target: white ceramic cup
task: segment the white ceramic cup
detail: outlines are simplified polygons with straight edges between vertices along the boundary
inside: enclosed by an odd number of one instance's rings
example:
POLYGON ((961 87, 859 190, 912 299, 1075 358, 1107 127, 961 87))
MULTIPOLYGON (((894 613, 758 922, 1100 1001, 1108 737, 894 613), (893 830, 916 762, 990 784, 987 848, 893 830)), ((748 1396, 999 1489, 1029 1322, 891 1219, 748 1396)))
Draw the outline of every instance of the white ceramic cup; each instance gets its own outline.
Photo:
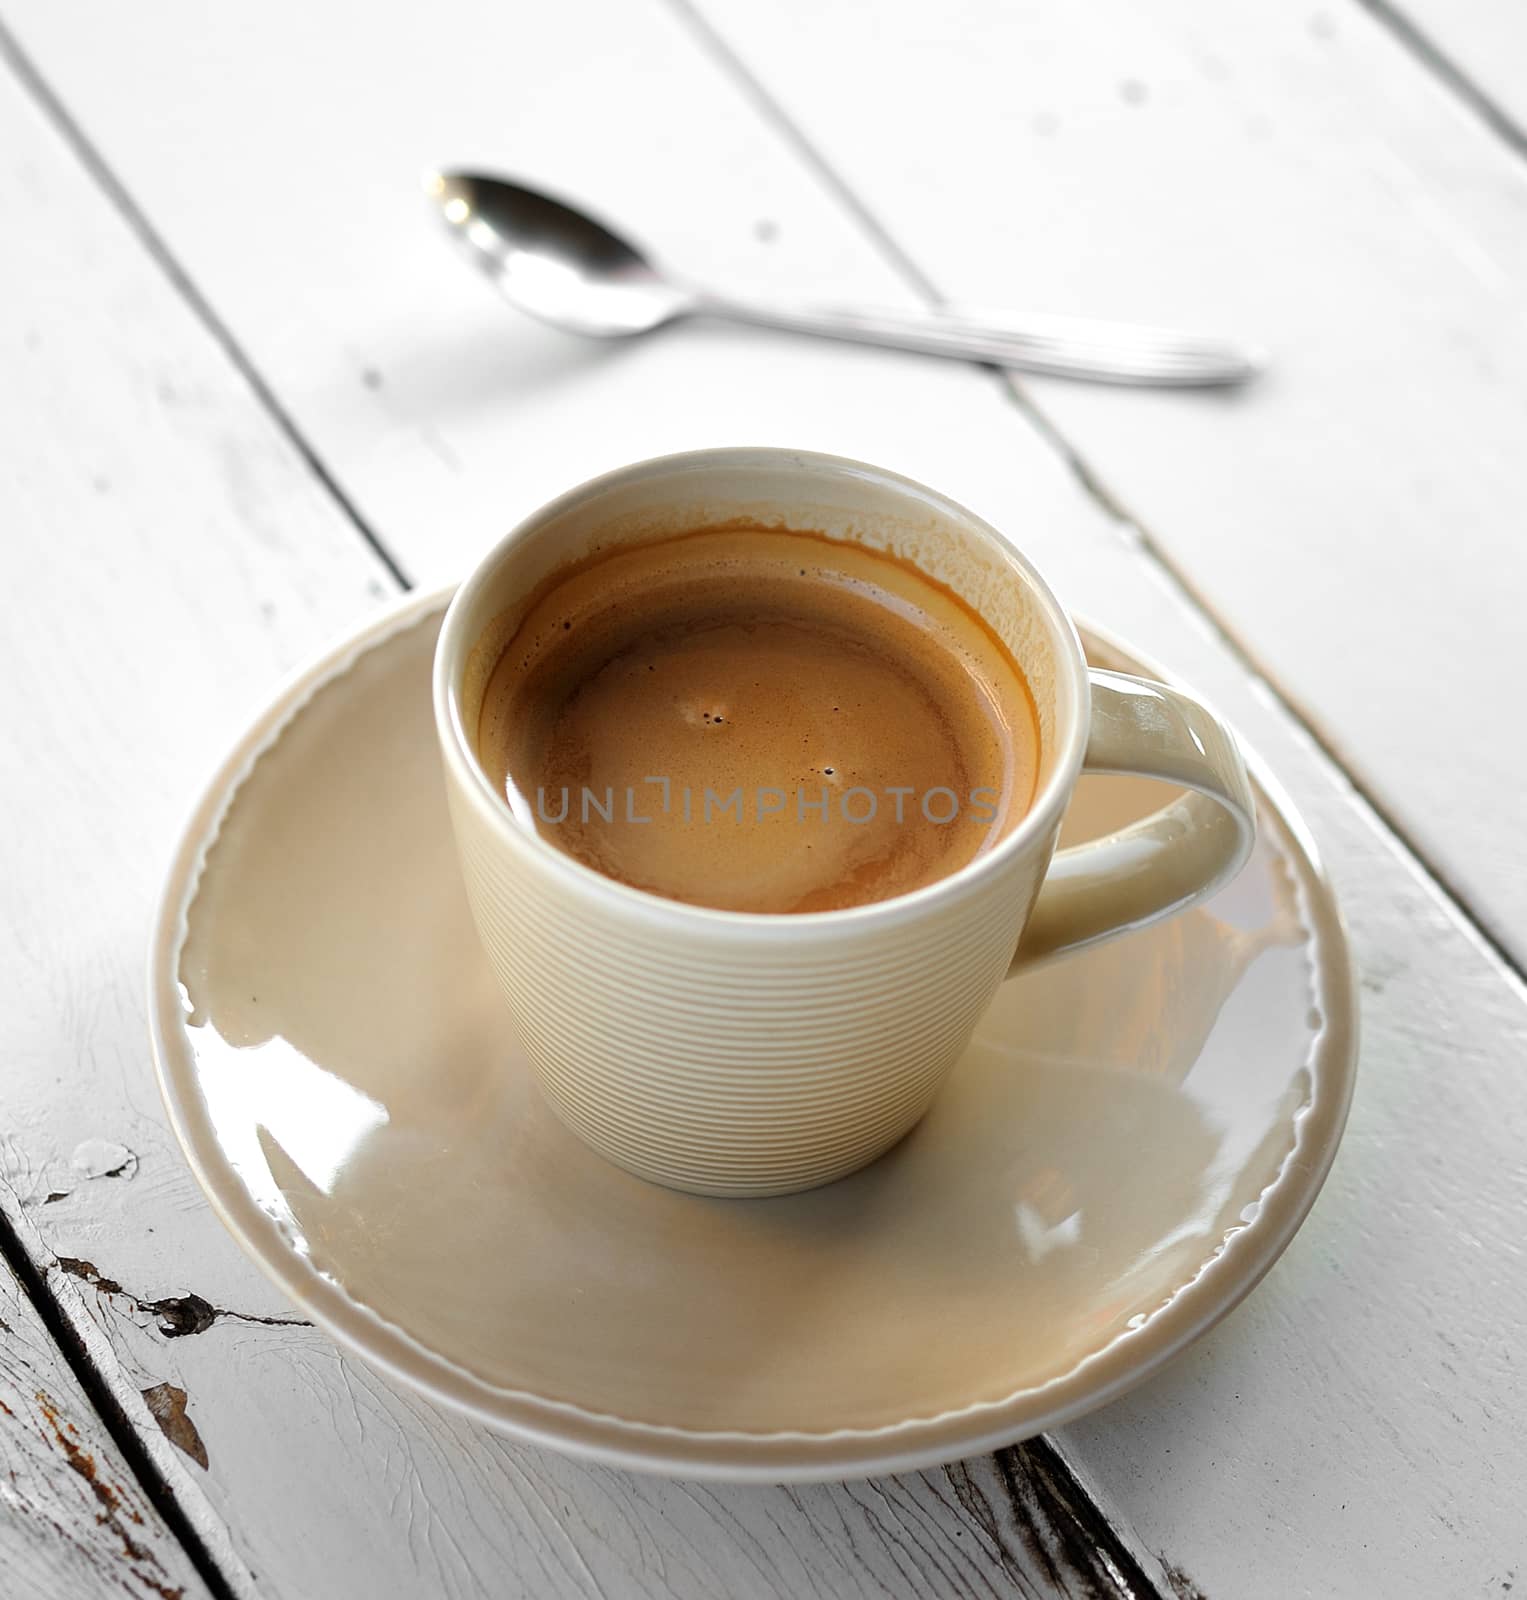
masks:
POLYGON ((673 1187, 712 1195, 761 1196, 808 1188, 853 1172, 902 1138, 925 1112, 1004 976, 1179 911, 1213 892, 1243 866, 1255 837, 1254 805, 1232 732, 1197 700, 1162 684, 1088 667, 1074 627, 1037 571, 1000 533, 954 502, 892 472, 836 457, 750 447, 687 453, 628 466, 574 489, 524 521, 488 553, 458 591, 442 623, 434 666, 434 706, 459 853, 475 921, 545 1095, 562 1120, 596 1150, 634 1173, 673 1187), (738 517, 856 542, 903 558, 960 595, 1003 640, 1028 677, 1040 721, 1041 769, 1031 810, 999 844, 949 876, 896 898, 840 910, 796 915, 743 914, 671 901, 606 878, 558 849, 516 817, 477 761, 474 736, 487 679, 532 595, 555 571, 593 552, 738 517), (1058 828, 1081 771, 1151 775, 1183 791, 1149 819, 1106 839, 1055 853, 1058 828))

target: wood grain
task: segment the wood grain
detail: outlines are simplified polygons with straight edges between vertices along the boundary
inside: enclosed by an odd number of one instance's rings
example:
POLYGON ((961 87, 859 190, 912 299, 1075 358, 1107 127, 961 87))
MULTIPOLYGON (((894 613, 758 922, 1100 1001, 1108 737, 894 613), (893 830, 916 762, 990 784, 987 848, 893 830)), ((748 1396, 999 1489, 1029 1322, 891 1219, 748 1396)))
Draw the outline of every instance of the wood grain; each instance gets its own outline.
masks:
POLYGON ((0 1592, 8 1597, 69 1596, 71 1600, 132 1596, 140 1600, 190 1600, 210 1593, 180 1543, 156 1511, 4 1257, 0 1253, 0 1592))
MULTIPOLYGON (((1517 1483, 1527 1474, 1505 1334, 1527 1316, 1508 1225, 1521 1208, 1519 1063, 1527 1043, 1527 1003, 1519 986, 1242 661, 992 378, 926 362, 695 330, 615 353, 568 344, 503 314, 428 235, 407 180, 425 159, 509 161, 637 220, 692 267, 770 287, 912 303, 916 293, 791 145, 670 13, 637 5, 517 14, 447 4, 356 25, 339 9, 168 6, 130 19, 101 6, 13 6, 29 48, 330 474, 413 572, 453 570, 519 511, 587 470, 656 449, 710 442, 793 442, 887 460, 964 498, 1031 547, 1066 597, 1181 668, 1241 724, 1309 814, 1345 893, 1367 990, 1368 1067, 1330 1191, 1269 1282, 1223 1329, 1164 1376, 1060 1441, 1102 1506, 1131 1512, 1117 1548, 1163 1593, 1438 1595, 1513 1581, 1517 1483), (455 35, 475 46, 444 64, 435 43, 455 35)), ((51 427, 27 438, 36 593, 63 583, 79 594, 81 668, 50 693, 85 734, 61 752, 22 694, 17 738, 50 749, 47 785, 14 772, 19 831, 63 832, 73 849, 65 871, 14 864, 7 960, 36 986, 18 1031, 20 1128, 7 1157, 62 1304, 97 1328, 134 1391, 166 1382, 186 1391, 210 1465, 178 1469, 264 1594, 643 1593, 1095 1593, 1118 1561, 1077 1562, 1101 1537, 1072 1497, 1069 1535, 1036 1523, 1034 1454, 888 1483, 786 1493, 653 1484, 515 1449, 380 1383, 291 1316, 224 1238, 169 1144, 148 1084, 135 942, 190 777, 272 669, 363 604, 376 575, 351 527, 200 328, 46 138, 5 125, 0 199, 54 198, 33 231, 58 234, 13 290, 61 339, 66 359, 31 379, 54 397, 51 427), (71 404, 135 491, 103 514, 50 439, 74 426, 71 404), (218 423, 188 437, 137 372, 166 359, 218 423), (70 1158, 89 1137, 122 1144, 138 1158, 131 1178, 81 1177, 70 1158), (80 305, 122 293, 133 285, 131 325, 67 339, 80 305), (97 815, 92 778, 123 773, 120 825, 97 815), (234 498, 207 459, 255 461, 234 498), (137 527, 115 568, 93 558, 137 527)))
POLYGON ((1515 786, 1496 777, 1500 731, 1516 719, 1515 691, 1500 652, 1519 631, 1527 563, 1516 511, 1527 491, 1527 328, 1520 286, 1527 272, 1527 166, 1361 7, 1242 0, 1207 8, 1191 0, 1113 1, 1078 16, 1063 4, 1013 7, 972 0, 934 10, 898 6, 871 30, 848 0, 797 0, 765 10, 730 0, 698 0, 702 11, 927 285, 947 300, 1230 330, 1268 344, 1275 360, 1264 382, 1240 395, 1140 394, 1043 379, 1024 384, 1108 498, 1171 560, 1522 966, 1527 964, 1527 869, 1515 786), (876 85, 867 99, 837 92, 850 77, 876 85), (1460 786, 1469 794, 1469 826, 1457 824, 1460 786))

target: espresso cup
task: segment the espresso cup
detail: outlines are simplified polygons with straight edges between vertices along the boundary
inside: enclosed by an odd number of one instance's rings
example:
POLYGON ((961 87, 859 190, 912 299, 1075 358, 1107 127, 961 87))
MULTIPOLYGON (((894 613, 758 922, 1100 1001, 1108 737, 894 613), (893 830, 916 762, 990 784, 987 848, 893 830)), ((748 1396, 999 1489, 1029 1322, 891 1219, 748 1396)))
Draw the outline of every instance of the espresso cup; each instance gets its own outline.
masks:
POLYGON ((996 530, 947 497, 889 471, 832 456, 749 447, 685 453, 624 467, 569 492, 523 521, 485 556, 458 591, 442 623, 434 666, 434 707, 460 861, 476 925, 544 1094, 562 1121, 602 1155, 639 1176, 682 1190, 721 1196, 766 1196, 813 1187, 853 1172, 899 1141, 925 1113, 1005 976, 1176 913, 1209 895, 1242 868, 1255 838, 1254 808, 1244 765, 1229 728, 1196 699, 1163 684, 1089 666, 1071 621, 1034 567, 996 530), (891 554, 956 592, 1004 643, 1029 680, 1040 730, 1040 774, 1031 807, 1007 836, 954 873, 899 896, 840 910, 779 915, 711 909, 662 898, 604 876, 555 847, 515 814, 479 763, 475 735, 488 678, 533 595, 556 571, 594 553, 732 519, 822 533, 891 554), (1056 853, 1057 832, 1082 771, 1157 777, 1182 792, 1155 814, 1110 837, 1056 853))

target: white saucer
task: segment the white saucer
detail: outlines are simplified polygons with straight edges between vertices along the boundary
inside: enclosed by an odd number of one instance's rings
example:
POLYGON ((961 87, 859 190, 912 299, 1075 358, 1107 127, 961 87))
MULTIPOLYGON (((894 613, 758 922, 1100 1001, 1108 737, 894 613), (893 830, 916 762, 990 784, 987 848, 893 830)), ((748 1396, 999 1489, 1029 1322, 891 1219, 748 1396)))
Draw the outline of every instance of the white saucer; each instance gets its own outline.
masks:
MULTIPOLYGON (((294 680, 242 739, 194 815, 170 872, 151 956, 151 1023, 162 1092, 191 1165, 228 1228, 263 1269, 338 1340, 375 1365, 513 1435, 626 1468, 768 1481, 897 1471, 989 1450, 1096 1407, 1152 1372, 1244 1297, 1283 1250, 1315 1199, 1342 1130, 1355 1071, 1356 1003, 1336 906, 1293 809, 1259 783, 1261 837, 1249 869, 1205 908, 1006 984, 933 1111, 910 1137, 865 1172, 805 1195, 750 1201, 704 1199, 651 1186, 600 1160, 559 1125, 535 1092, 471 927, 457 875, 431 723, 429 669, 444 594, 407 599, 294 680)), ((1159 789, 1133 779, 1083 779, 1067 835, 1104 832, 1162 802, 1159 789)), ((1089 635, 1089 652, 1111 666, 1142 664, 1089 635)))

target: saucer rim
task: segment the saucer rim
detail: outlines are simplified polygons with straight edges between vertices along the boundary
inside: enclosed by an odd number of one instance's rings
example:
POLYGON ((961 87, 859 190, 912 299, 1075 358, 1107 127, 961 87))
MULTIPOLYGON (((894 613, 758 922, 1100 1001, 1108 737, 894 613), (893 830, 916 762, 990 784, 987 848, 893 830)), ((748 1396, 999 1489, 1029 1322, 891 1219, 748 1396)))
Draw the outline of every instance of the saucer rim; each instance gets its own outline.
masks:
MULTIPOLYGON (((156 910, 148 955, 148 1018, 156 1075, 169 1120, 189 1166, 220 1220, 260 1269, 343 1348, 435 1400, 525 1442, 616 1468, 726 1481, 826 1481, 920 1469, 1018 1442, 1104 1405, 1148 1378, 1235 1308, 1269 1271, 1308 1215, 1330 1169, 1344 1129, 1355 1081, 1358 1035, 1356 980, 1339 905, 1304 820, 1260 758, 1244 751, 1255 792, 1279 823, 1303 869, 1299 878, 1321 1025, 1307 1047, 1308 1094, 1293 1114, 1294 1143, 1256 1202, 1256 1212, 1135 1328, 1122 1334, 1051 1380, 990 1400, 868 1428, 807 1431, 702 1430, 619 1417, 567 1401, 491 1384, 352 1297, 339 1282, 322 1273, 252 1197, 223 1151, 197 1086, 195 1053, 186 1034, 179 957, 202 872, 234 797, 257 764, 318 692, 346 675, 363 656, 445 609, 457 585, 404 596, 363 621, 292 672, 240 735, 199 796, 177 841, 156 910)), ((1073 616, 1081 637, 1169 684, 1174 677, 1107 630, 1073 616)))

